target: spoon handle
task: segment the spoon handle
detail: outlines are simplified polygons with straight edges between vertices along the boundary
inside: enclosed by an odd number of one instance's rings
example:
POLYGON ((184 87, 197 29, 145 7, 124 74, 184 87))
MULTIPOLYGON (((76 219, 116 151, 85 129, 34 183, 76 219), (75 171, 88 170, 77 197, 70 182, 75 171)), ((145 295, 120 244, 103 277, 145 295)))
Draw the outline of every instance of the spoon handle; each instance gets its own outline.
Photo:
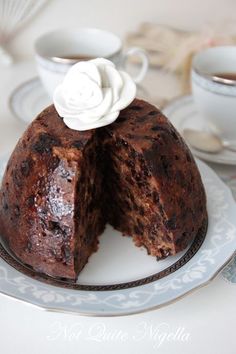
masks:
POLYGON ((224 148, 233 152, 236 152, 236 143, 233 143, 225 141, 223 143, 224 148))

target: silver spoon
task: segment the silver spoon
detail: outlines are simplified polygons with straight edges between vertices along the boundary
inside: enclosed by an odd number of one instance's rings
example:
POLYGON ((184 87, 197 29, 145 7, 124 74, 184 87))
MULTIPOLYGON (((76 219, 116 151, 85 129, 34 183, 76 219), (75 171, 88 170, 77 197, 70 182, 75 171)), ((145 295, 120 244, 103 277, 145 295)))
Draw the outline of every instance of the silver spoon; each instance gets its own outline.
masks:
POLYGON ((184 129, 182 133, 187 142, 193 147, 198 150, 209 153, 218 153, 226 149, 231 151, 236 152, 236 142, 235 145, 226 141, 225 141, 218 136, 212 133, 190 129, 184 129))

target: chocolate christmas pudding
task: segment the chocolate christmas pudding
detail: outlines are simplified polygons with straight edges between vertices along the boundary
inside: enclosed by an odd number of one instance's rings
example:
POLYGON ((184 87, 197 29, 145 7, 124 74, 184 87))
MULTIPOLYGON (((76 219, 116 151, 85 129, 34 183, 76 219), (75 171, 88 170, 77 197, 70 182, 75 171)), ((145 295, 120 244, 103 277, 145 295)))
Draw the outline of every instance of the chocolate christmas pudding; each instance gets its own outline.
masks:
POLYGON ((113 64, 103 59, 97 59, 89 62, 76 64, 68 73, 63 83, 56 90, 54 96, 54 105, 47 108, 32 122, 18 143, 8 163, 0 192, 0 233, 9 248, 23 263, 51 276, 75 280, 90 256, 98 247, 98 238, 108 223, 125 235, 132 237, 136 246, 144 246, 150 255, 162 259, 185 249, 197 234, 207 218, 205 193, 199 172, 191 153, 183 140, 168 120, 157 108, 142 100, 134 99, 135 86, 127 74, 116 70, 113 64))

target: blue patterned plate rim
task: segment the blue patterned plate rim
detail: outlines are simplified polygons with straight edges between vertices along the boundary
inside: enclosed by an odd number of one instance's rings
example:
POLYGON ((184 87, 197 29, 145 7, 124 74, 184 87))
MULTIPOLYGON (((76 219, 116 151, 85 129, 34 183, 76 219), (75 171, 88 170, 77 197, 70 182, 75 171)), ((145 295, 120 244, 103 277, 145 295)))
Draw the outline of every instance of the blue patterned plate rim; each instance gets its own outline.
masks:
MULTIPOLYGON (((236 248, 236 222, 235 218, 236 206, 231 193, 229 189, 207 165, 200 161, 197 161, 203 180, 207 194, 208 206, 209 225, 206 237, 198 252, 185 264, 174 272, 162 278, 147 284, 124 289, 103 291, 77 290, 57 287, 52 285, 40 282, 21 273, 9 265, 2 259, 0 259, 0 292, 14 298, 37 306, 46 310, 61 312, 76 313, 81 315, 98 316, 117 316, 133 314, 159 308, 173 302, 194 290, 206 284, 217 275, 233 256, 236 248)), ((6 161, 0 161, 0 168, 4 169, 3 165, 6 161)))

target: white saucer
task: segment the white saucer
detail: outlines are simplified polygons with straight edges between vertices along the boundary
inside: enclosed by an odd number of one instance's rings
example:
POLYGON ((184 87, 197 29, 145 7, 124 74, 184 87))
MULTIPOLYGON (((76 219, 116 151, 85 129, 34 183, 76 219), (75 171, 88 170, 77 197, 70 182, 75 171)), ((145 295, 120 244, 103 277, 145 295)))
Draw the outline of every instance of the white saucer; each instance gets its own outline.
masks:
POLYGON ((37 76, 25 82, 16 88, 12 93, 9 99, 9 105, 12 112, 15 117, 22 121, 26 123, 30 123, 43 109, 52 103, 51 100, 44 89, 40 80, 37 76))
MULTIPOLYGON (((179 98, 174 100, 170 103, 164 108, 163 112, 169 119, 175 127, 181 135, 183 129, 188 128, 199 130, 206 130, 206 124, 202 116, 198 112, 191 95, 183 96, 179 98)), ((194 155, 204 160, 221 164, 236 165, 236 153, 225 149, 221 152, 216 154, 201 152, 191 147, 190 148, 194 155)))
MULTIPOLYGON (((19 85, 11 94, 9 99, 9 103, 10 109, 13 115, 18 119, 26 123, 31 123, 34 118, 44 109, 52 103, 52 101, 45 90, 39 78, 40 77, 35 77, 19 85)), ((147 90, 143 86, 139 85, 138 88, 138 96, 144 99, 148 99, 149 95, 147 90)))

